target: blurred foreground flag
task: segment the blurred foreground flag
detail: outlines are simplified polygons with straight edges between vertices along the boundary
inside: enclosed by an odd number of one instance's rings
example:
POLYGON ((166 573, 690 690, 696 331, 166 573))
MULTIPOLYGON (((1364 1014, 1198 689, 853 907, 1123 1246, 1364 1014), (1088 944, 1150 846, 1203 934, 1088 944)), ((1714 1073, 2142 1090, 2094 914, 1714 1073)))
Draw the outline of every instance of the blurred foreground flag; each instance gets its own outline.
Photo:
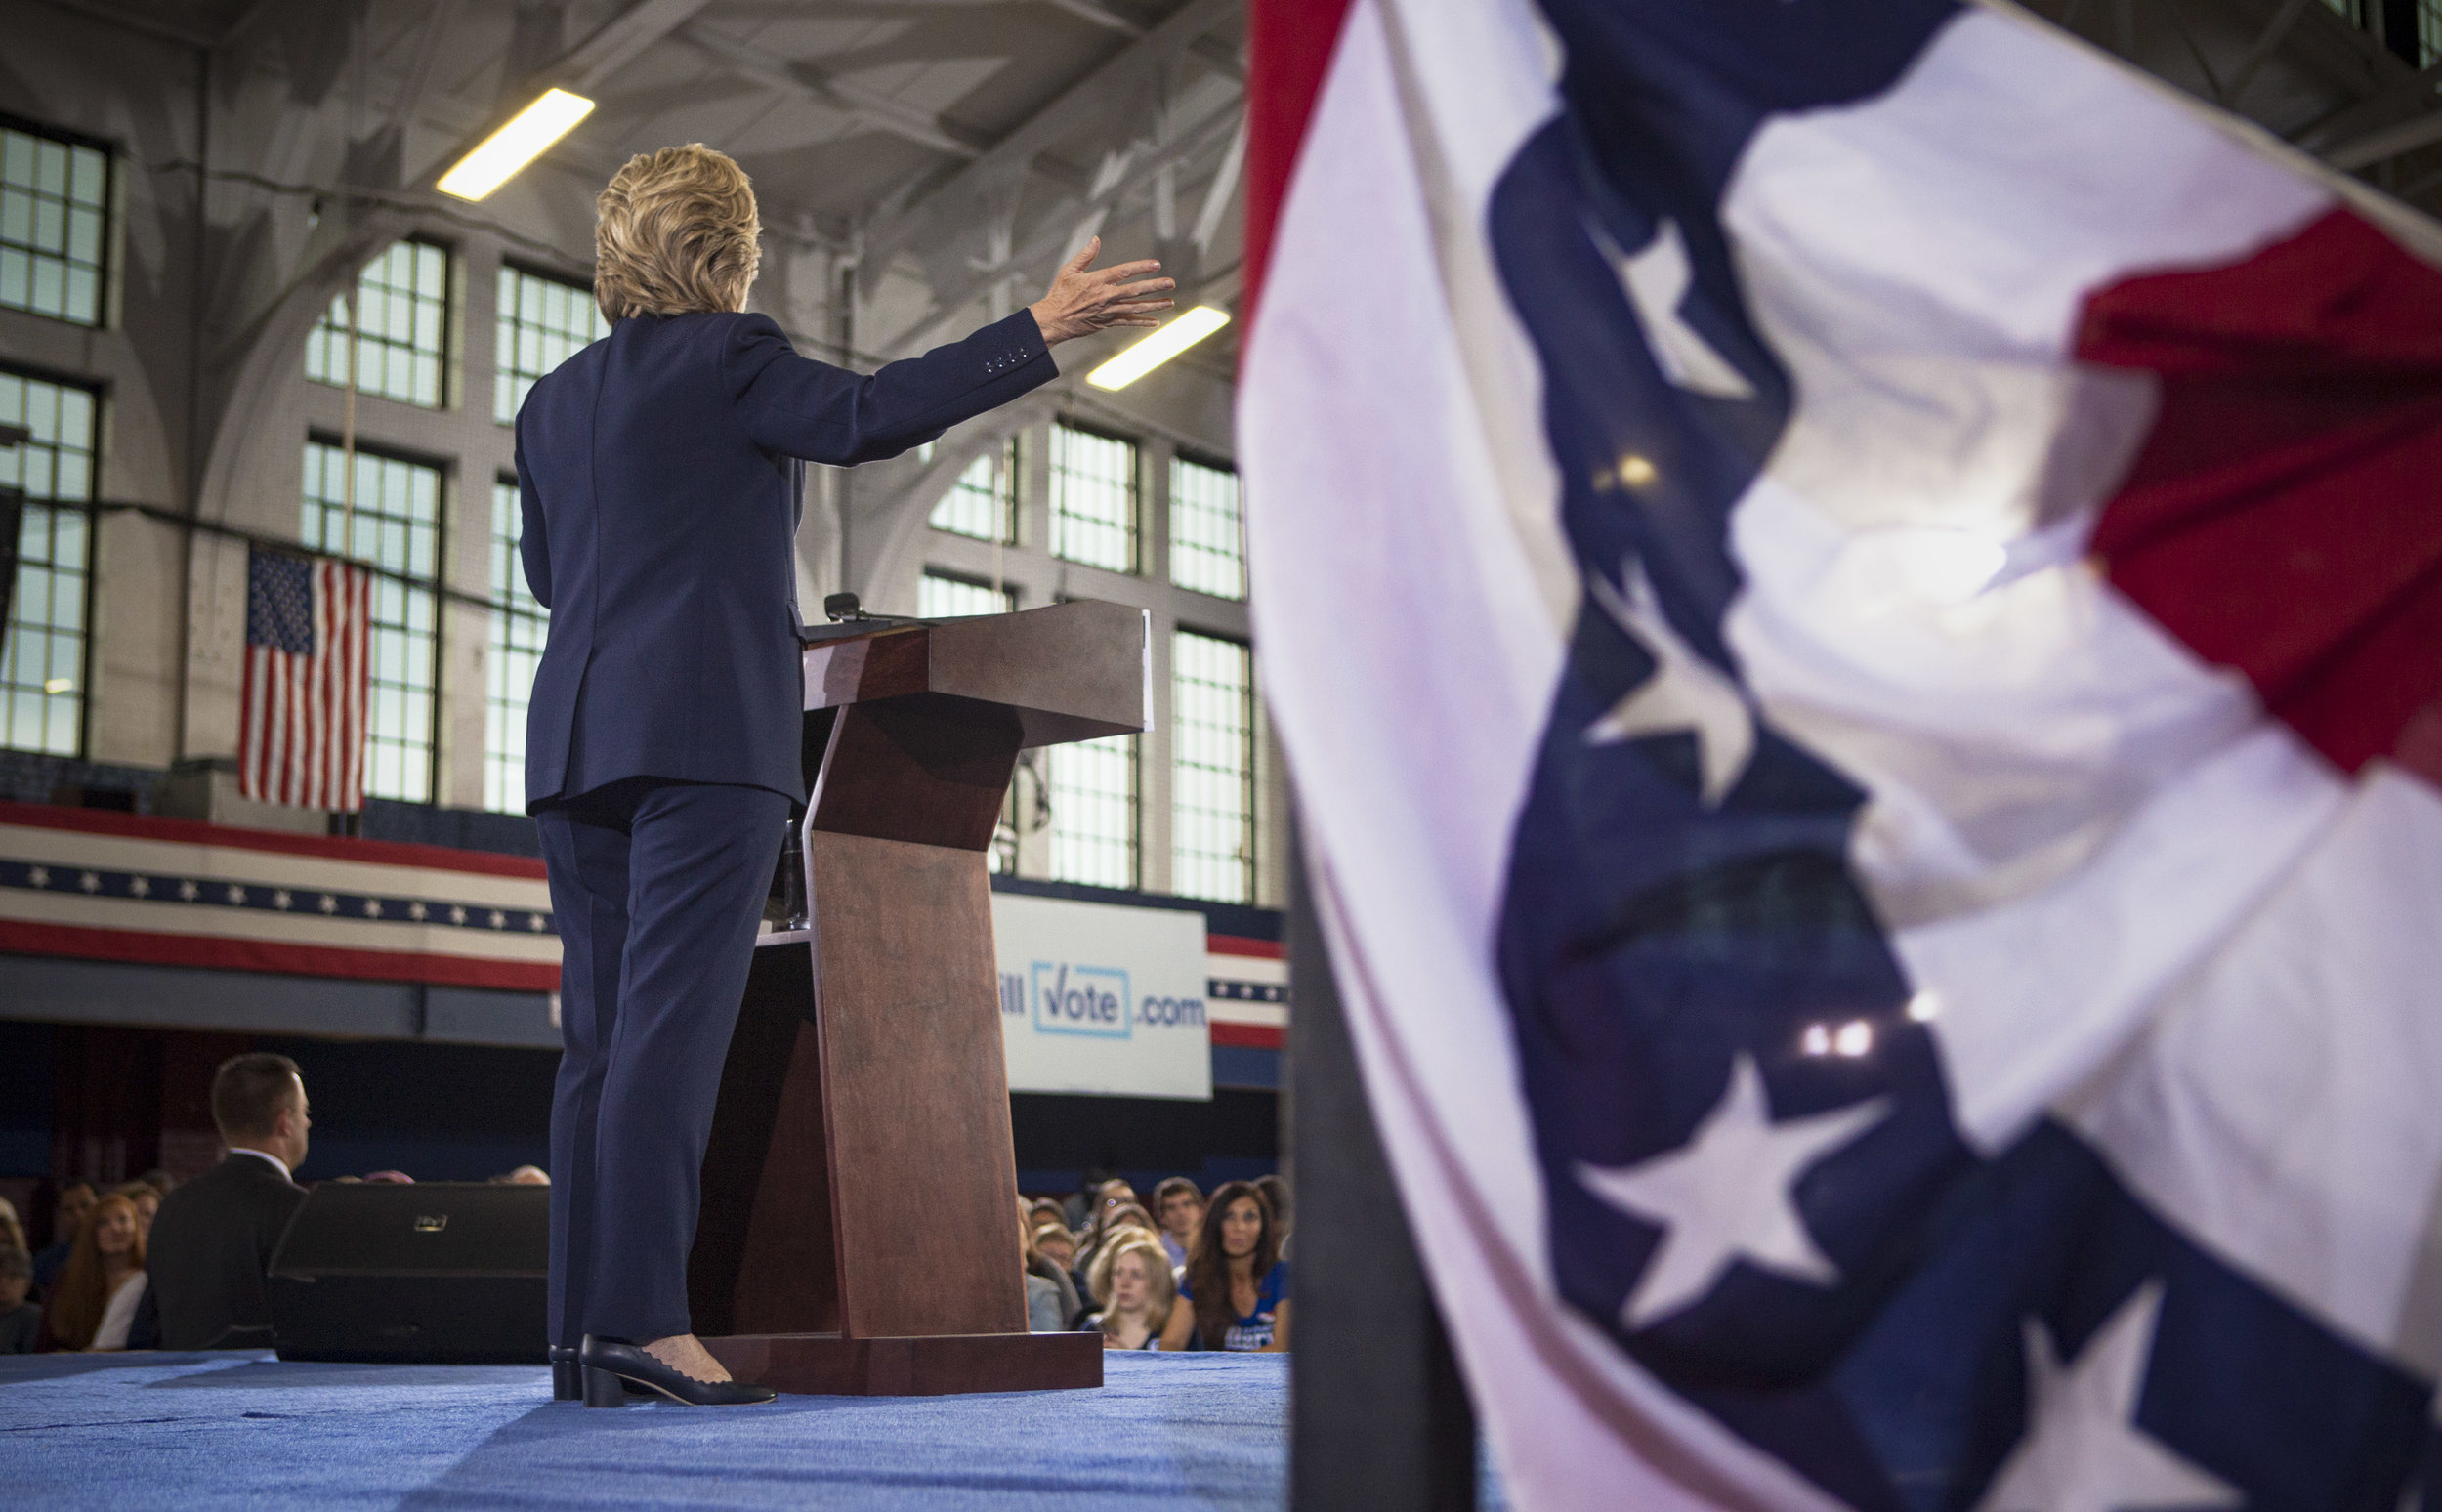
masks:
POLYGON ((2434 231, 2012 11, 1910 0, 1255 0, 1249 166, 1252 312, 1239 404, 1260 639, 1368 1090, 1490 1438, 1522 1508, 2442 1509, 2432 1395, 2442 1337, 2442 298, 2434 231))

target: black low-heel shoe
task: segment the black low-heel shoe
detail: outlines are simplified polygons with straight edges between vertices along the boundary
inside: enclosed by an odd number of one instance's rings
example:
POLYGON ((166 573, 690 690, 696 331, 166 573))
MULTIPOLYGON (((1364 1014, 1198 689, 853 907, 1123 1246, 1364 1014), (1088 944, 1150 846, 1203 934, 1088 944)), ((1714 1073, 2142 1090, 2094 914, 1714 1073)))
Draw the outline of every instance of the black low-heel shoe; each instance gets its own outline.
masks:
POLYGON ((621 1407, 625 1388, 631 1387, 658 1394, 681 1404, 705 1406, 747 1405, 773 1402, 778 1394, 771 1388, 733 1381, 713 1382, 699 1380, 681 1372, 631 1342, 587 1334, 577 1356, 582 1369, 582 1398, 588 1407, 621 1407))
POLYGON ((582 1396, 581 1367, 577 1360, 578 1352, 574 1347, 552 1345, 548 1351, 555 1401, 579 1401, 582 1396))

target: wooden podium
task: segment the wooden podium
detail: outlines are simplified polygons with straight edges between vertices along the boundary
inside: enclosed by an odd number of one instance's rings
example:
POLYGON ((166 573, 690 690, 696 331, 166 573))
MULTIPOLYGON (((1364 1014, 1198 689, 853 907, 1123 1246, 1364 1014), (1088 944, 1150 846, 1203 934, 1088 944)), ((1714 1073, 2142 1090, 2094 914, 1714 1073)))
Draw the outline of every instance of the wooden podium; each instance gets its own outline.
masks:
POLYGON ((728 1057, 705 1163, 689 1289, 696 1333, 735 1376, 787 1392, 916 1395, 1100 1386, 1103 1372, 1098 1335, 1028 1334, 1006 1075, 986 857, 1021 749, 1144 730, 1148 711, 1148 626, 1142 610, 1078 602, 926 626, 885 626, 810 646, 805 654, 805 739, 811 795, 801 839, 811 928, 762 937, 728 1057))

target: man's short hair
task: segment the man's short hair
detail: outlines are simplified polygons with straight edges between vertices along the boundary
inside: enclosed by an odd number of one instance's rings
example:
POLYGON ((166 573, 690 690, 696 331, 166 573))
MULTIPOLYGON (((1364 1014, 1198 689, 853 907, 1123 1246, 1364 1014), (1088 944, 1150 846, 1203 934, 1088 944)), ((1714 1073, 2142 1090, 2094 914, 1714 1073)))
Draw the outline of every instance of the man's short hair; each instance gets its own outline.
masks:
POLYGON ((15 1278, 30 1279, 32 1275, 31 1257, 25 1249, 12 1245, 0 1245, 0 1280, 15 1278))
POLYGON ((696 143, 634 156, 616 172, 597 199, 595 297, 605 318, 614 321, 632 316, 733 311, 741 308, 760 262, 760 217, 749 179, 732 158, 696 143))
POLYGON ((286 1056, 262 1051, 231 1057, 216 1070, 211 1091, 211 1111, 216 1125, 225 1140, 270 1134, 280 1113, 289 1109, 301 1083, 301 1073, 295 1062, 286 1056))

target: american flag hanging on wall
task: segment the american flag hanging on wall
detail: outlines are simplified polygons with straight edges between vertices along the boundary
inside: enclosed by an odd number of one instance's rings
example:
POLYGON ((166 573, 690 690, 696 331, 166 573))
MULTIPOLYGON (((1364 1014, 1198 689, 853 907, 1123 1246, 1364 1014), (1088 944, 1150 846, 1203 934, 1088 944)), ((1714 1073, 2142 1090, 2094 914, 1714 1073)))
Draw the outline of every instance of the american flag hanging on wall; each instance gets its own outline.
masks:
POLYGON ((252 549, 249 555, 248 608, 239 743, 240 794, 252 800, 355 813, 362 807, 366 723, 370 573, 336 563, 252 549))

